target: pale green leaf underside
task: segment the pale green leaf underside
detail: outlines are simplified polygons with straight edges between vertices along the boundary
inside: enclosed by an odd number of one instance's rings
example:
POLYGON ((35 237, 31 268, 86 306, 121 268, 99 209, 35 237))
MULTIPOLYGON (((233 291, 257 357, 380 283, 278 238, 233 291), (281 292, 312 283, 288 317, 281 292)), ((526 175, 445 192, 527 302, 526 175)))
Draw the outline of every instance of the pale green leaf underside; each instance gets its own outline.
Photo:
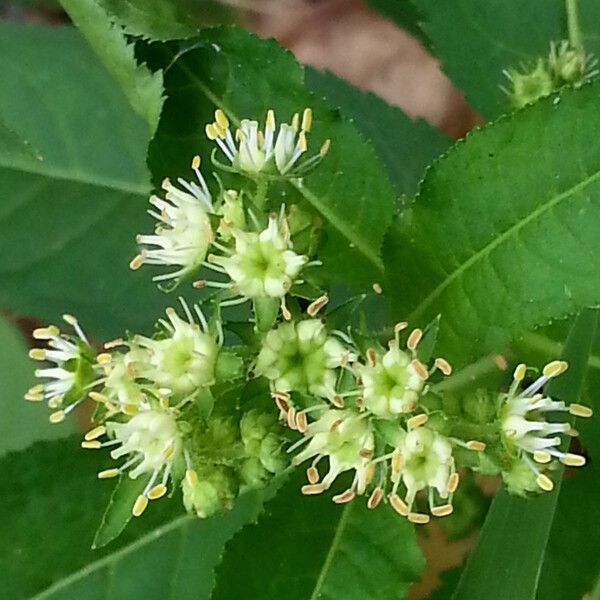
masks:
MULTIPOLYGON (((492 118, 510 109, 506 96, 499 86, 508 84, 502 73, 503 69, 513 66, 534 64, 537 58, 545 58, 549 52, 550 42, 567 38, 565 0, 520 0, 514 3, 503 0, 411 0, 421 13, 422 20, 421 27, 431 41, 434 53, 442 60, 444 70, 458 87, 466 93, 467 100, 486 118, 492 118)), ((594 0, 579 0, 580 18, 586 50, 594 52, 597 57, 600 50, 600 4, 594 0)))
POLYGON ((79 30, 86 38, 88 42, 101 61, 114 78, 136 112, 147 122, 151 132, 155 130, 159 118, 162 105, 162 72, 153 73, 144 65, 137 65, 134 53, 134 46, 126 41, 124 32, 117 26, 112 24, 108 16, 97 0, 60 0, 63 7, 79 30))
POLYGON ((36 152, 36 159, 0 150, 0 222, 3 233, 0 237, 0 306, 47 320, 58 320, 65 311, 76 314, 93 335, 104 338, 120 336, 125 329, 148 330, 166 303, 174 300, 158 293, 146 271, 132 273, 127 264, 136 251, 135 233, 151 229, 151 220, 145 213, 147 193, 150 187, 144 161, 148 130, 143 120, 134 114, 123 95, 76 31, 71 28, 49 28, 2 23, 0 27, 0 64, 3 74, 0 89, 0 117, 20 138, 29 142, 36 152))
POLYGON ((217 584, 211 600, 226 600, 245 597, 255 600, 269 600, 280 597, 292 600, 393 600, 406 598, 410 584, 418 579, 424 562, 415 538, 414 527, 394 513, 390 507, 381 505, 376 511, 367 509, 365 499, 358 499, 345 506, 335 505, 327 494, 319 497, 305 497, 299 492, 304 473, 297 473, 277 497, 265 506, 265 511, 256 524, 247 526, 228 543, 223 561, 217 571, 217 584), (270 565, 274 566, 266 578, 264 569, 270 565))
POLYGON ((438 349, 459 365, 484 352, 500 350, 510 338, 600 300, 600 172, 600 151, 595 134, 600 124, 598 84, 575 91, 565 91, 559 99, 548 99, 472 134, 429 170, 414 204, 403 213, 389 235, 385 254, 388 284, 397 318, 407 318, 416 325, 425 323, 438 314, 442 315, 438 349))

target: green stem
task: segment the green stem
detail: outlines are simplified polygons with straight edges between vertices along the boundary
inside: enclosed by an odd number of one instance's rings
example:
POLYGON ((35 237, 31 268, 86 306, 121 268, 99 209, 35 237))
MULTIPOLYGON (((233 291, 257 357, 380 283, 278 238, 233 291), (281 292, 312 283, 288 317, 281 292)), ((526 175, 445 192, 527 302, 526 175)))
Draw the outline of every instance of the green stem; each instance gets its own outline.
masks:
POLYGON ((256 185, 256 193, 253 199, 256 206, 260 209, 264 209, 265 205, 268 188, 268 181, 264 178, 257 178, 256 185))
POLYGON ((578 0, 565 0, 566 4, 567 19, 569 42, 573 49, 578 50, 583 50, 583 44, 582 35, 579 24, 578 9, 578 0))

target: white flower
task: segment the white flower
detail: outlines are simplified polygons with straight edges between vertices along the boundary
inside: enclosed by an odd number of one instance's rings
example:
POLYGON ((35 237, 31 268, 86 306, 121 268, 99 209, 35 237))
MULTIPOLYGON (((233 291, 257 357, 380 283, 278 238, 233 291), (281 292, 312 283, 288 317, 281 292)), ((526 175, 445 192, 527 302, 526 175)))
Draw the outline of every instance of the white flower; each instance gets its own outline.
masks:
POLYGON ((209 332, 206 320, 197 304, 193 307, 200 324, 197 323, 184 300, 180 298, 187 320, 182 319, 172 307, 166 310, 168 321, 161 319, 160 323, 164 328, 167 336, 159 340, 137 335, 133 340, 133 344, 147 350, 147 362, 140 365, 138 375, 153 382, 157 387, 183 399, 198 390, 212 385, 215 380, 215 368, 221 342, 220 333, 216 336, 209 332))
POLYGON ((340 403, 336 389, 337 375, 335 369, 355 359, 355 355, 336 338, 328 334, 326 327, 319 319, 307 319, 302 321, 283 323, 267 334, 256 362, 255 373, 271 380, 273 391, 286 393, 293 391, 308 393, 340 403))
POLYGON ((203 282, 204 285, 233 289, 245 299, 264 298, 283 298, 295 282, 301 270, 308 262, 308 257, 294 252, 284 218, 271 215, 266 229, 258 233, 233 229, 232 234, 235 240, 235 246, 233 250, 221 248, 229 254, 225 256, 209 255, 209 262, 221 269, 231 280, 231 284, 224 284, 216 282, 203 282))
POLYGON ((100 367, 96 362, 96 354, 76 319, 70 315, 64 315, 64 320, 74 328, 77 337, 62 334, 56 326, 50 326, 34 330, 33 335, 35 339, 47 341, 48 349, 36 348, 31 350, 29 356, 35 360, 53 362, 55 366, 35 370, 36 377, 43 379, 43 382, 32 387, 25 396, 26 400, 35 401, 47 400, 49 408, 66 407, 51 414, 50 421, 54 423, 61 422, 70 411, 86 398, 88 392, 97 384, 101 374, 100 367))
POLYGON ((382 356, 374 350, 367 351, 367 364, 356 363, 355 368, 363 387, 364 407, 377 416, 391 420, 401 414, 413 412, 417 407, 419 398, 425 391, 425 382, 435 369, 440 369, 445 375, 449 375, 452 369, 445 359, 437 358, 432 372, 417 357, 417 348, 423 334, 420 329, 413 330, 407 340, 407 352, 400 349, 400 332, 406 328, 407 324, 403 322, 395 326, 395 339, 390 342, 388 351, 382 356))
POLYGON ((241 121, 234 138, 229 127, 229 120, 221 109, 215 110, 215 122, 206 125, 206 134, 208 138, 215 141, 235 169, 252 175, 276 170, 280 175, 300 175, 317 164, 329 150, 329 141, 325 142, 318 154, 302 162, 298 162, 307 149, 307 136, 312 124, 312 111, 307 107, 303 113, 301 125, 298 113, 294 115, 291 124, 284 123, 280 125, 279 133, 275 136, 276 128, 275 115, 273 109, 267 112, 264 132, 257 121, 245 119, 241 121))
POLYGON ((167 491, 167 484, 174 462, 182 457, 182 439, 174 413, 171 409, 159 407, 143 409, 125 422, 109 421, 87 433, 81 447, 92 449, 98 449, 103 447, 118 446, 109 453, 115 461, 124 457, 125 461, 119 467, 102 471, 97 475, 101 479, 111 478, 128 471, 130 478, 135 479, 142 476, 148 476, 147 483, 142 494, 138 496, 132 510, 134 516, 140 516, 146 508, 148 501, 162 497, 167 491), (101 442, 97 439, 106 435, 109 441, 101 442), (160 483, 156 483, 160 478, 160 483))
POLYGON ((199 269, 205 260, 208 249, 213 239, 213 233, 209 216, 213 211, 211 196, 204 179, 199 169, 200 159, 197 155, 192 162, 192 167, 196 174, 199 183, 185 181, 182 177, 177 180, 184 190, 177 188, 166 178, 161 185, 166 192, 165 199, 152 195, 149 201, 158 211, 150 210, 149 214, 159 221, 154 235, 137 235, 137 242, 144 246, 140 254, 131 261, 130 267, 135 270, 143 264, 178 267, 175 271, 153 277, 154 282, 181 278, 199 269))
POLYGON ((578 85, 600 73, 596 68, 598 61, 593 54, 586 54, 583 49, 577 49, 573 48, 568 40, 563 40, 559 42, 551 42, 548 63, 550 69, 559 84, 565 82, 578 85))
POLYGON ((413 512, 413 505, 418 492, 426 489, 431 512, 435 516, 444 516, 452 513, 452 496, 458 484, 458 476, 455 471, 455 467, 450 440, 438 433, 426 427, 418 427, 405 433, 401 442, 391 456, 391 478, 393 485, 389 500, 395 510, 415 523, 425 523, 429 521, 429 515, 413 512), (396 493, 402 483, 406 491, 403 499, 396 493), (440 499, 444 504, 439 504, 440 499))
POLYGON ((581 417, 591 417, 592 410, 579 404, 566 405, 563 401, 555 401, 539 392, 550 379, 559 376, 569 367, 565 361, 553 361, 545 366, 540 377, 524 390, 519 389, 528 369, 525 364, 518 365, 514 373, 514 380, 508 393, 502 396, 502 402, 500 410, 501 428, 505 445, 529 466, 535 474, 538 486, 545 491, 553 490, 553 482, 542 470, 539 465, 549 464, 554 457, 569 466, 582 466, 585 462, 585 457, 560 450, 561 440, 560 434, 568 434, 572 427, 566 422, 550 422, 546 420, 546 413, 565 412, 581 417))
POLYGON ((340 473, 354 469, 355 475, 350 488, 343 493, 334 497, 334 501, 340 503, 347 502, 353 499, 356 493, 363 494, 371 481, 373 473, 371 461, 374 445, 374 436, 368 419, 350 410, 326 410, 318 420, 309 424, 304 438, 290 448, 291 452, 299 445, 308 441, 306 448, 297 454, 292 462, 297 465, 309 459, 314 459, 309 472, 310 484, 302 488, 303 494, 318 494, 329 488, 340 473), (329 468, 327 473, 320 483, 317 469, 318 463, 324 458, 328 458, 329 468))

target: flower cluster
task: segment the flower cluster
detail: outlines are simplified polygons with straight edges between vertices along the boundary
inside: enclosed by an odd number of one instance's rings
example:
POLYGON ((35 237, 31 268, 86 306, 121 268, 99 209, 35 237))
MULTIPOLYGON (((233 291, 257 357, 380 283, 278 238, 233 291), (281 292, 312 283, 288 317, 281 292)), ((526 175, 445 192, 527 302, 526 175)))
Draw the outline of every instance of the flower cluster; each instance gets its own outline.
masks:
POLYGON ((599 73, 597 68, 598 60, 591 54, 586 54, 584 50, 575 48, 566 40, 550 43, 550 50, 547 58, 539 58, 532 67, 521 64, 519 69, 512 67, 507 68, 503 72, 509 83, 509 88, 501 88, 508 96, 513 107, 520 108, 550 94, 565 85, 579 86, 599 73))
MULTIPOLYGON (((137 236, 141 251, 129 264, 134 270, 145 264, 167 268, 152 278, 167 290, 188 281, 188 292, 205 289, 202 306, 181 300, 181 311, 169 307, 152 335, 134 334, 106 343, 100 352, 70 314, 63 317, 74 333, 63 333, 54 325, 34 330, 34 337, 47 345, 30 351, 31 358, 50 364, 35 373, 42 380, 25 394, 29 401, 46 401, 55 424, 88 398, 95 404, 93 428, 85 434, 82 447, 93 450, 108 448, 116 465, 97 474, 101 480, 124 475, 140 482, 140 494, 130 510, 139 517, 151 502, 180 486, 185 509, 203 518, 229 506, 245 489, 262 487, 290 465, 308 464, 304 495, 319 494, 334 487, 333 501, 342 504, 362 495, 371 510, 384 502, 415 524, 450 515, 462 468, 502 475, 510 491, 520 494, 553 489, 550 473, 559 461, 568 466, 581 466, 586 459, 567 450, 563 436, 573 433, 570 423, 550 419, 560 412, 582 417, 591 415, 589 408, 552 399, 541 392, 546 383, 566 370, 565 362, 549 362, 540 377, 522 389, 528 368, 519 364, 508 393, 478 391, 465 398, 454 414, 441 380, 453 374, 448 360, 432 357, 438 324, 409 331, 407 322, 397 323, 389 341, 369 334, 366 328, 332 328, 334 308, 328 315, 329 293, 310 268, 320 266, 318 229, 309 209, 281 187, 295 184, 321 162, 330 147, 327 139, 317 154, 306 158, 313 116, 309 108, 276 128, 274 111, 268 110, 263 129, 256 120, 243 119, 233 134, 228 116, 219 108, 205 135, 217 144, 212 156, 213 167, 226 172, 228 190, 216 174, 217 189, 211 189, 200 170, 200 157, 191 160, 195 180, 162 181, 163 194, 150 196, 150 214, 157 222, 154 234, 137 236), (225 307, 245 303, 246 323, 224 321, 225 307), (237 335, 242 344, 234 347, 228 335, 237 335), (217 160, 219 151, 227 157, 228 165, 217 160)), ((537 64, 533 78, 540 89, 550 90, 559 76, 564 81, 590 75, 588 58, 578 66, 570 48, 564 44, 553 46, 549 61, 537 64)), ((509 74, 516 87, 522 83, 514 73, 509 74)))

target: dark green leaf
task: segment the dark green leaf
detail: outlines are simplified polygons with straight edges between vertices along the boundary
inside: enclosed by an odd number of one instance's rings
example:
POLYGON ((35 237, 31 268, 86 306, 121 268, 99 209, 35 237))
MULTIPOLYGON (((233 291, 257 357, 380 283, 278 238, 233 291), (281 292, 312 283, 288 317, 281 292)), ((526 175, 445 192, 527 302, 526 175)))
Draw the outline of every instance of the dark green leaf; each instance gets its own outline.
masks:
MULTIPOLYGON (((501 70, 511 66, 518 67, 520 63, 532 66, 538 58, 547 58, 551 42, 567 38, 565 0, 522 0, 516 3, 503 0, 412 0, 423 17, 421 27, 431 41, 434 53, 442 59, 443 68, 458 87, 465 91, 467 100, 486 118, 492 118, 509 109, 508 101, 500 86, 508 83, 501 70)), ((597 57, 600 50, 600 4, 594 0, 581 0, 580 5, 580 18, 586 49, 595 52, 597 57)))
POLYGON ((98 0, 98 2, 107 12, 127 33, 145 38, 157 40, 164 40, 186 38, 195 34, 198 30, 198 25, 188 13, 188 9, 191 3, 183 0, 98 0))
POLYGON ((123 531, 132 518, 132 508, 139 494, 141 494, 147 482, 142 476, 137 479, 132 479, 125 475, 121 475, 118 480, 114 488, 101 520, 100 525, 93 539, 92 548, 95 549, 102 548, 118 537, 123 531))
POLYGON ((335 505, 328 496, 305 497, 300 494, 301 475, 294 477, 265 508, 265 512, 255 525, 246 526, 227 546, 224 558, 217 571, 217 584, 211 600, 228 600, 234 598, 305 600, 391 600, 407 598, 409 585, 420 577, 424 562, 415 538, 414 527, 394 513, 390 507, 383 505, 372 511, 367 509, 365 500, 360 498, 344 506, 335 505))
POLYGON ((541 102, 470 135, 429 170, 413 205, 404 211, 392 229, 385 249, 388 289, 396 318, 421 326, 438 314, 442 314, 437 350, 460 368, 485 352, 502 350, 508 340, 534 327, 600 301, 600 263, 593 258, 600 253, 600 152, 594 135, 600 124, 598 83, 541 102), (537 168, 531 169, 534 156, 537 168))
POLYGON ((96 471, 113 465, 106 453, 82 451, 77 440, 38 443, 22 454, 12 453, 0 460, 0 515, 3 524, 0 539, 0 570, 2 582, 2 597, 11 600, 30 598, 100 600, 111 594, 120 600, 176 598, 180 600, 199 600, 208 598, 213 582, 212 572, 226 540, 245 523, 255 518, 263 502, 258 492, 244 495, 229 512, 207 520, 183 516, 180 498, 164 498, 151 504, 142 517, 133 521, 116 541, 101 550, 91 551, 94 528, 110 494, 110 482, 97 480, 96 471))
POLYGON ((332 139, 331 150, 316 170, 306 177, 305 184, 286 192, 302 199, 307 207, 318 214, 324 222, 326 240, 320 255, 325 264, 319 272, 365 287, 380 279, 382 266, 379 249, 393 213, 393 191, 384 172, 380 169, 373 149, 337 111, 333 111, 320 99, 305 90, 301 68, 289 53, 283 50, 273 41, 263 41, 248 33, 231 27, 204 31, 203 41, 180 53, 175 61, 170 54, 163 60, 171 65, 165 75, 165 84, 168 96, 156 136, 150 147, 149 162, 155 181, 188 173, 191 157, 199 152, 208 159, 214 146, 204 135, 205 124, 214 120, 213 112, 216 106, 222 106, 234 120, 246 117, 263 120, 268 108, 274 108, 279 120, 289 120, 294 112, 302 111, 305 106, 311 106, 315 114, 308 151, 315 154, 326 139, 332 139))
MULTIPOLYGON (((512 497, 503 489, 498 492, 492 504, 476 547, 468 561, 452 600, 501 600, 507 598, 514 600, 533 600, 537 593, 542 564, 544 559, 561 487, 559 479, 553 492, 531 499, 512 497)), ((547 386, 546 392, 551 396, 569 403, 578 401, 581 395, 588 357, 592 346, 598 318, 597 311, 589 309, 582 312, 574 324, 566 344, 562 358, 571 364, 569 370, 547 386)))
POLYGON ((396 107, 390 105, 372 93, 362 91, 328 72, 323 73, 307 67, 306 72, 306 85, 315 93, 323 96, 332 105, 340 108, 343 114, 351 119, 356 128, 371 141, 380 160, 386 168, 388 176, 393 184, 397 195, 405 194, 410 195, 414 194, 426 168, 434 159, 448 149, 450 142, 444 135, 421 119, 413 120, 396 107))

